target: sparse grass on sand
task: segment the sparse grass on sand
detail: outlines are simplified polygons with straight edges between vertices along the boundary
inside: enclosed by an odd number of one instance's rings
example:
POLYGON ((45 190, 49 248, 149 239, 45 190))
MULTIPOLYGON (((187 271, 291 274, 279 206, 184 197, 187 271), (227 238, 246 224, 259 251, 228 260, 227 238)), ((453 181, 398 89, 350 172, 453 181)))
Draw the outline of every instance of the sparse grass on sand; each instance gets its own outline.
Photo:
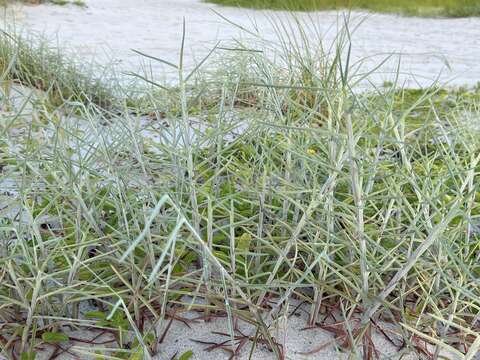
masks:
POLYGON ((388 0, 205 0, 209 2, 229 6, 237 6, 250 8, 301 11, 346 9, 364 9, 376 12, 397 13, 416 16, 436 16, 457 17, 480 16, 480 3, 476 0, 398 0, 394 1, 388 0))
POLYGON ((70 329, 87 328, 112 334, 117 344, 111 349, 84 345, 82 354, 97 352, 115 359, 149 359, 159 350, 170 321, 186 310, 198 311, 202 316, 225 315, 232 343, 215 351, 229 351, 238 347, 264 344, 280 359, 285 351, 273 334, 279 320, 291 312, 291 299, 309 305, 309 326, 333 326, 344 350, 357 358, 373 359, 377 351, 370 340, 372 331, 379 331, 385 321, 394 327, 383 331, 398 347, 398 355, 413 352, 421 358, 447 351, 470 360, 480 347, 479 324, 480 158, 479 93, 472 90, 446 91, 436 87, 415 91, 392 86, 355 91, 362 78, 348 67, 348 45, 343 34, 329 56, 314 46, 319 40, 305 38, 299 21, 296 43, 291 32, 278 34, 284 43, 258 43, 279 54, 276 61, 262 52, 238 48, 207 71, 199 68, 190 73, 179 64, 164 63, 179 72, 176 86, 146 82, 141 100, 117 102, 115 112, 98 108, 109 97, 108 86, 93 81, 46 45, 37 46, 13 36, 0 37, 2 109, 0 124, 0 353, 9 358, 33 359, 39 347, 68 347, 70 329), (257 328, 247 342, 236 343, 236 319, 246 320, 257 328), (335 320, 327 314, 340 313, 335 320))
POLYGON ((87 102, 106 108, 110 107, 119 93, 113 90, 118 87, 113 73, 107 69, 101 69, 88 63, 81 63, 73 60, 69 54, 62 54, 58 48, 53 47, 38 36, 31 35, 24 37, 1 31, 0 36, 0 69, 4 80, 12 80, 42 91, 49 96, 49 102, 54 106, 60 106, 68 102, 77 101, 82 103, 87 102))
POLYGON ((26 4, 36 5, 44 3, 49 3, 57 5, 66 5, 71 4, 83 7, 84 5, 85 7, 85 2, 82 0, 0 0, 0 5, 5 6, 13 2, 25 3, 26 4))

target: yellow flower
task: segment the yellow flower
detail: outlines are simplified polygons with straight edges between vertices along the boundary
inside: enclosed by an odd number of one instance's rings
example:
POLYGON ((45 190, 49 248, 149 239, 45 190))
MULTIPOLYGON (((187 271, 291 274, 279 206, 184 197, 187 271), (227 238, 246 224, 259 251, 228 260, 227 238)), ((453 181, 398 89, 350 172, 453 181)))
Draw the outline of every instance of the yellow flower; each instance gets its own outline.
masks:
POLYGON ((307 149, 307 153, 310 155, 314 155, 316 154, 316 150, 312 148, 308 148, 310 149, 307 149))

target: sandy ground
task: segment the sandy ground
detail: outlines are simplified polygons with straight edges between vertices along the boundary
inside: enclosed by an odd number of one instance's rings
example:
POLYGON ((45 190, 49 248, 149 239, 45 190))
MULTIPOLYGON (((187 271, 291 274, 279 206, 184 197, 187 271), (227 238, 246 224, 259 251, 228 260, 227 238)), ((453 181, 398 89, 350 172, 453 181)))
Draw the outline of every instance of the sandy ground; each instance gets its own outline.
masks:
MULTIPOLYGON (((276 356, 265 343, 260 342, 254 347, 253 342, 257 329, 239 319, 233 345, 229 329, 229 321, 226 315, 212 316, 206 321, 204 313, 186 309, 175 312, 174 319, 167 317, 157 328, 157 334, 164 339, 157 346, 157 351, 151 360, 165 360, 176 359, 190 350, 193 354, 190 360, 224 360, 231 359, 231 350, 240 346, 235 360, 243 360, 251 359, 260 360, 275 360, 276 356)), ((323 327, 307 327, 310 306, 290 298, 287 306, 283 307, 276 318, 269 322, 271 335, 282 349, 286 360, 352 360, 361 359, 361 346, 357 346, 355 350, 345 345, 348 341, 345 331, 340 335, 338 330, 342 328, 342 315, 338 312, 323 312, 318 316, 323 327)), ((61 343, 55 346, 43 343, 38 345, 36 360, 48 360, 53 358, 59 360, 96 360, 92 353, 101 348, 104 355, 115 355, 107 348, 117 348, 113 335, 100 330, 85 330, 85 327, 74 330, 64 326, 62 332, 69 335, 72 341, 68 343, 61 343), (55 351, 57 356, 51 357, 55 351)), ((376 359, 387 360, 411 360, 422 359, 419 355, 401 346, 400 327, 379 320, 372 329, 372 341, 376 359)), ((452 353, 440 350, 441 359, 460 360, 461 358, 452 353)), ((419 339, 414 343, 432 353, 436 350, 419 339)), ((80 308, 80 312, 99 310, 84 303, 80 308)), ((359 318, 359 315, 354 315, 352 319, 359 318)), ((349 323, 354 326, 355 321, 349 323)), ((478 356, 472 360, 479 360, 478 356)), ((0 360, 4 360, 1 354, 0 360)))
MULTIPOLYGON (((164 360, 177 358, 188 351, 193 353, 191 360, 224 360, 231 359, 231 349, 243 344, 235 359, 240 360, 247 360, 252 352, 251 359, 260 360, 275 360, 276 357, 266 344, 260 343, 252 349, 253 344, 252 340, 255 336, 255 329, 246 323, 239 320, 233 347, 228 327, 228 321, 226 317, 213 318, 208 321, 204 321, 201 313, 189 311, 176 315, 178 320, 174 320, 169 325, 170 319, 166 319, 159 333, 163 335, 166 324, 170 326, 162 343, 157 345, 157 352, 151 360, 164 360)), ((346 338, 337 336, 332 332, 319 328, 307 328, 307 307, 301 308, 291 306, 284 316, 280 317, 271 334, 284 350, 285 359, 292 360, 334 360, 361 359, 361 350, 359 346, 356 351, 344 346, 346 338)), ((114 352, 106 349, 117 347, 112 334, 102 332, 98 330, 70 330, 64 327, 62 332, 69 335, 74 341, 54 346, 43 343, 38 345, 36 360, 50 360, 55 351, 57 360, 83 360, 96 359, 92 354, 96 349, 103 348, 102 354, 114 355, 114 352)), ((374 330, 372 340, 378 359, 405 360, 411 360, 420 359, 419 355, 408 352, 400 347, 401 341, 397 334, 398 330, 387 324, 381 324, 383 331, 388 337, 374 330)), ((461 359, 453 354, 441 351, 445 359, 454 360, 461 359)), ((327 323, 334 321, 332 316, 322 315, 327 323)), ((434 351, 433 347, 429 345, 429 351, 434 351)))
MULTIPOLYGON (((120 62, 122 69, 137 70, 143 61, 140 57, 132 52, 132 48, 170 61, 177 62, 181 39, 183 17, 186 21, 186 39, 187 63, 192 64, 210 50, 217 41, 227 42, 240 37, 250 37, 225 21, 215 11, 236 23, 258 31, 266 40, 275 38, 271 16, 285 20, 292 17, 284 12, 269 12, 222 7, 193 0, 87 0, 87 9, 72 5, 66 6, 45 5, 37 6, 24 6, 16 10, 16 27, 23 27, 43 33, 49 38, 56 40, 83 55, 94 56, 103 63, 114 61, 120 62)), ((475 85, 480 79, 480 18, 446 19, 413 18, 390 15, 353 12, 352 16, 351 29, 362 23, 353 33, 353 60, 367 59, 361 71, 367 71, 391 54, 395 54, 382 69, 383 74, 377 74, 374 80, 379 83, 392 79, 398 61, 401 57, 401 81, 408 81, 409 86, 426 86, 436 79, 456 85, 475 85)), ((319 12, 297 15, 313 24, 308 31, 313 32, 314 27, 320 32, 325 44, 331 44, 337 32, 337 25, 343 21, 337 12, 319 12)), ((154 64, 153 72, 159 74, 163 69, 154 64)))

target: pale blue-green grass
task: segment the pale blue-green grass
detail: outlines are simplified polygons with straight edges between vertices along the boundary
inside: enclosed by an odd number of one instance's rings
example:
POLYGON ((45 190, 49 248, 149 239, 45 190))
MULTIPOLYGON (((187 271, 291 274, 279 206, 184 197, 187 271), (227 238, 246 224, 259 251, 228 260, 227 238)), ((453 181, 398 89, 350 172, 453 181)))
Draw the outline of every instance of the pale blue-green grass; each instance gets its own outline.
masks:
POLYGON ((351 335, 358 345, 346 350, 354 356, 374 357, 368 336, 380 319, 392 322, 405 344, 398 352, 423 354, 418 337, 434 345, 435 354, 443 348, 471 360, 478 347, 480 201, 479 176, 480 167, 479 94, 472 90, 449 91, 435 87, 414 92, 391 85, 358 93, 348 65, 348 44, 340 42, 332 57, 320 56, 313 39, 304 39, 301 48, 279 47, 283 61, 275 62, 260 52, 239 51, 222 61, 222 68, 198 69, 192 77, 179 60, 177 85, 169 87, 151 82, 144 85, 142 101, 125 102, 110 113, 93 101, 106 85, 85 83, 82 72, 64 72, 69 63, 38 60, 46 58, 35 46, 9 42, 0 53, 2 64, 2 112, 0 126, 0 173, 11 185, 1 191, 0 226, 0 350, 3 356, 30 359, 43 343, 60 343, 68 347, 68 326, 107 328, 118 341, 113 350, 102 352, 116 359, 148 359, 162 347, 157 326, 165 325, 176 312, 189 308, 226 316, 233 339, 236 320, 243 319, 259 328, 248 345, 265 342, 280 359, 283 355, 270 326, 293 297, 309 305, 310 325, 322 324, 334 308, 342 313, 339 342, 351 335), (45 96, 50 90, 34 83, 55 84, 55 96, 45 96), (192 113, 203 129, 191 125, 192 113), (277 301, 272 309, 266 300, 277 301), (93 311, 83 310, 87 302, 93 311), (243 131, 232 136, 238 126, 243 131))

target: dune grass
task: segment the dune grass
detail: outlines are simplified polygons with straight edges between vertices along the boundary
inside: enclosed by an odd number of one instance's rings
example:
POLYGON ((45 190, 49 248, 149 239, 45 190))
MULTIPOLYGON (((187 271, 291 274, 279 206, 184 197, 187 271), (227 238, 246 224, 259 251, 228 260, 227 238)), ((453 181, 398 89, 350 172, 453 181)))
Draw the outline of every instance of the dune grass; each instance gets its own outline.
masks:
POLYGON ((162 346, 159 341, 174 313, 192 309, 206 315, 226 316, 234 338, 236 319, 244 319, 258 328, 249 347, 263 341, 278 358, 284 358, 284 349, 272 333, 281 314, 288 313, 293 298, 309 305, 310 326, 324 326, 332 309, 342 310, 339 343, 350 337, 359 345, 344 349, 357 358, 374 359, 375 350, 368 335, 384 320, 396 325, 399 354, 413 352, 421 356, 435 356, 444 349, 470 360, 478 349, 480 202, 479 176, 480 168, 479 92, 472 91, 446 91, 436 87, 415 92, 394 85, 365 92, 355 91, 360 78, 348 67, 348 45, 340 40, 330 57, 313 46, 317 40, 301 37, 302 46, 294 49, 288 41, 275 48, 282 56, 275 61, 261 52, 240 51, 224 60, 224 68, 190 76, 181 63, 167 65, 179 71, 177 85, 145 84, 142 110, 129 107, 109 113, 100 110, 82 76, 64 73, 65 63, 36 61, 46 57, 17 41, 1 46, 13 51, 2 51, 2 113, 0 125, 0 169, 2 176, 0 219, 0 352, 10 358, 32 359, 39 346, 68 342, 70 328, 91 328, 112 333, 118 343, 110 350, 84 346, 83 354, 97 352, 115 359, 150 359, 162 346), (44 96, 51 87, 31 86, 41 82, 57 84, 54 97, 44 96), (139 116, 147 105, 151 108, 148 116, 139 116), (192 112, 201 127, 192 125, 192 112), (79 86, 69 83, 79 76, 79 86), (168 96, 168 107, 159 95, 168 96), (30 86, 20 88, 16 79, 30 86))
POLYGON ((266 9, 302 11, 345 9, 365 9, 371 11, 377 12, 398 13, 406 15, 421 16, 438 16, 457 17, 480 16, 480 6, 476 0, 402 0, 395 1, 385 0, 206 0, 209 2, 229 6, 235 6, 262 9, 266 9))
POLYGON ((8 4, 15 2, 23 3, 31 5, 36 5, 44 3, 49 3, 57 5, 66 5, 71 4, 83 7, 84 5, 85 7, 85 2, 82 0, 0 0, 0 5, 5 6, 8 4))
POLYGON ((118 87, 113 73, 106 69, 93 64, 76 62, 73 55, 62 53, 55 47, 40 37, 32 35, 24 36, 11 32, 1 31, 0 36, 0 70, 4 80, 11 80, 41 91, 45 92, 53 106, 59 106, 67 102, 77 101, 81 103, 89 102, 104 108, 111 107, 120 93, 114 90, 118 87))

